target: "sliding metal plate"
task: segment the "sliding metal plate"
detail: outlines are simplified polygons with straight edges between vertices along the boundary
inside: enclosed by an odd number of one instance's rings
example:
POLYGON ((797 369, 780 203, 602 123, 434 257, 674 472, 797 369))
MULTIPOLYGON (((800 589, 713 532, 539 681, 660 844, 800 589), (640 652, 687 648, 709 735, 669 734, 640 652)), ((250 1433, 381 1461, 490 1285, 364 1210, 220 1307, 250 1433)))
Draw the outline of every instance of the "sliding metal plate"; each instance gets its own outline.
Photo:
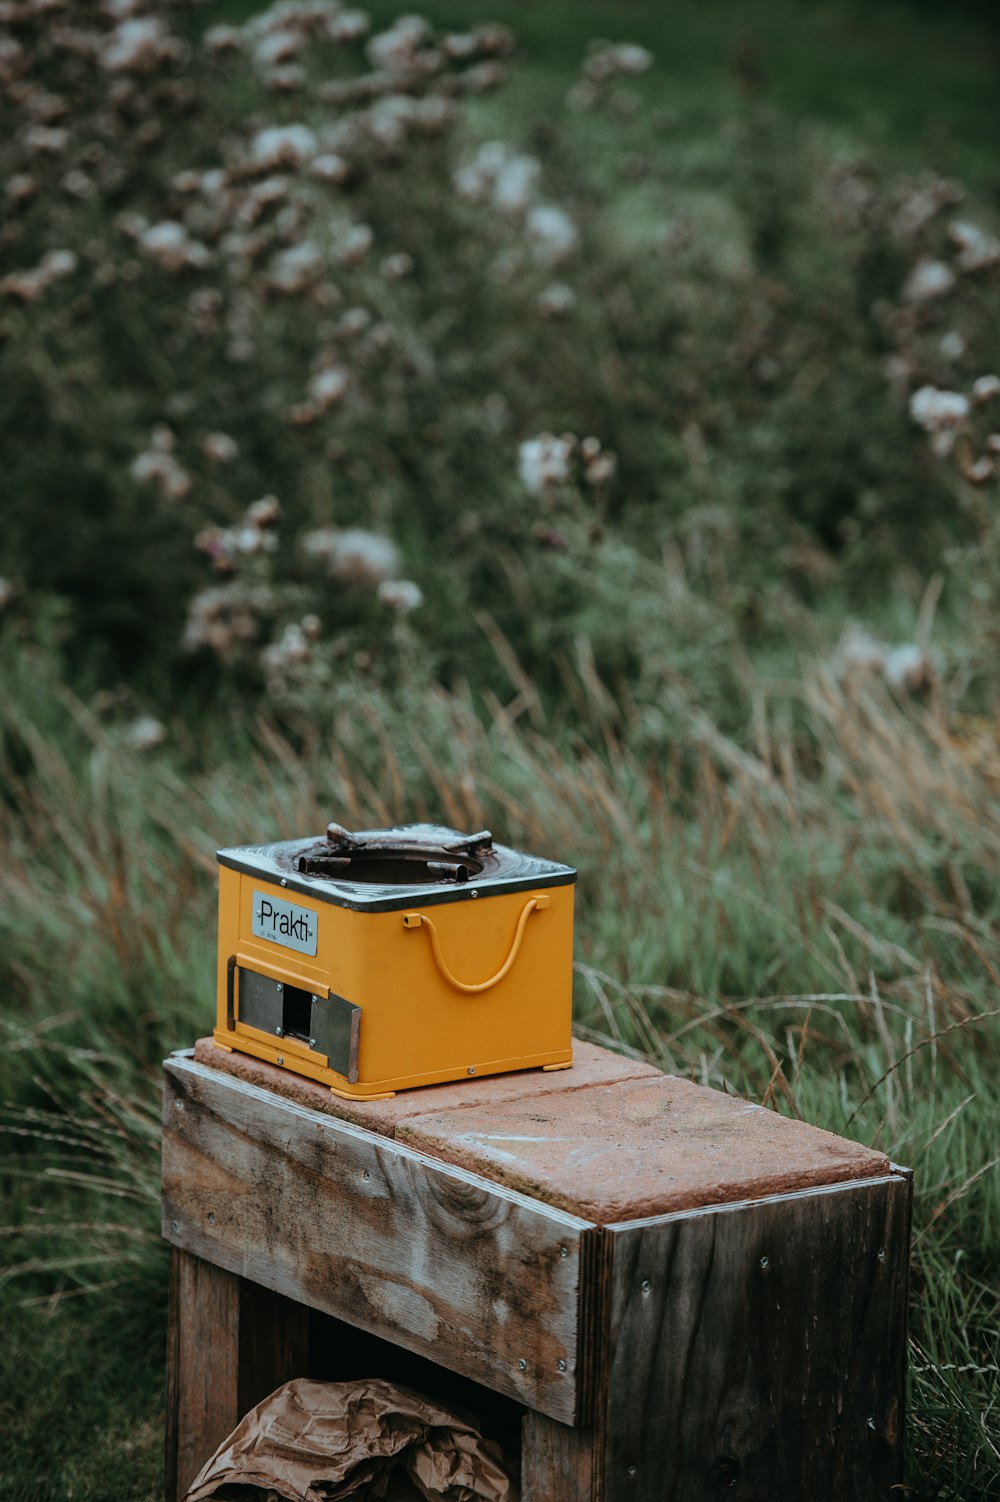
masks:
POLYGON ((238 1017, 243 1024, 280 1036, 283 1028, 284 1000, 284 984, 245 968, 239 966, 238 1017))
POLYGON ((310 1047, 327 1057, 328 1066, 345 1077, 350 1084, 358 1081, 358 1059, 360 1026, 362 1009, 332 993, 327 999, 313 994, 311 1012, 310 1047))

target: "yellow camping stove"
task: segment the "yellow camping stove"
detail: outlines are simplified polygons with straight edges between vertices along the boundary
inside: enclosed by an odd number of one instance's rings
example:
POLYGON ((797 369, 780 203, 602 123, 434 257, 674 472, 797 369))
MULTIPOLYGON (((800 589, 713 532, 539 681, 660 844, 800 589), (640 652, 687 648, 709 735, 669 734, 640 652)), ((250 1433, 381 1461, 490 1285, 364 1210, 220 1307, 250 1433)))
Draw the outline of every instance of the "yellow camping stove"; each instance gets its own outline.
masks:
POLYGON ((220 863, 217 1045, 256 1056, 326 1084, 338 1095, 369 1100, 421 1085, 530 1068, 561 1069, 571 1065, 571 993, 574 869, 494 844, 489 831, 467 836, 429 824, 351 833, 331 823, 324 838, 221 850, 220 863))

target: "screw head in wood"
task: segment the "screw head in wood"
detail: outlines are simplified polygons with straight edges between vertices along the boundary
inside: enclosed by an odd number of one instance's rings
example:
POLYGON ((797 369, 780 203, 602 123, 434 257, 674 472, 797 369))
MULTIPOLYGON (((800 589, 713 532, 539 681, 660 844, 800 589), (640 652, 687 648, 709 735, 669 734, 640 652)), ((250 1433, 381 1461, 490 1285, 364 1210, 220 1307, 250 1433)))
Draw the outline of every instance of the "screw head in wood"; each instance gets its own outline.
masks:
POLYGON ((877 1258, 880 1263, 884 1263, 886 1259, 886 1253, 884 1248, 878 1251, 877 1258))
POLYGON ((214 1224, 216 1220, 215 1212, 209 1212, 207 1219, 210 1224, 214 1224))
POLYGON ((525 1359, 521 1358, 518 1362, 518 1367, 519 1371, 523 1372, 527 1370, 527 1363, 525 1359))
POLYGON ((641 1290, 643 1295, 650 1295, 652 1286, 650 1279, 644 1279, 641 1284, 641 1290))
POLYGON ((629 1477, 635 1477, 637 1470, 636 1464, 630 1464, 627 1468, 627 1473, 629 1477))
POLYGON ((769 1256, 765 1255, 760 1258, 760 1265, 763 1270, 768 1270, 770 1263, 769 1256))
POLYGON ((565 1360, 559 1359, 557 1362, 557 1370, 560 1372, 565 1372, 567 1369, 567 1364, 565 1360))
POLYGON ((560 1246, 560 1257, 564 1259, 568 1258, 569 1254, 567 1246, 560 1246))
POLYGON ((471 1066, 467 1069, 468 1076, 473 1076, 477 1073, 475 1067, 471 1066))
POLYGON ((276 1061, 279 1066, 283 1066, 284 1062, 283 1056, 278 1056, 276 1061))
POLYGON ((174 1103, 176 1111, 182 1111, 184 1108, 184 1104, 181 1099, 177 1098, 174 1103))

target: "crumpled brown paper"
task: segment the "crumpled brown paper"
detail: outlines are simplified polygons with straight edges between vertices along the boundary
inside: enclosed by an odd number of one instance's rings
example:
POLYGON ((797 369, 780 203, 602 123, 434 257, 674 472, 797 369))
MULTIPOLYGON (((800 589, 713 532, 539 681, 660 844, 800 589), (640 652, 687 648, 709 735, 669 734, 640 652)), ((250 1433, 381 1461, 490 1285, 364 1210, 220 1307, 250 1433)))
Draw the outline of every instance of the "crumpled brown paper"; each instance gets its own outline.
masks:
POLYGON ((411 1390, 378 1379, 336 1384, 297 1378, 283 1385, 249 1412, 203 1468, 185 1497, 186 1502, 247 1496, 239 1488, 257 1488, 293 1502, 334 1502, 351 1497, 398 1502, 517 1502, 518 1490, 502 1465, 499 1447, 482 1437, 462 1416, 411 1390))

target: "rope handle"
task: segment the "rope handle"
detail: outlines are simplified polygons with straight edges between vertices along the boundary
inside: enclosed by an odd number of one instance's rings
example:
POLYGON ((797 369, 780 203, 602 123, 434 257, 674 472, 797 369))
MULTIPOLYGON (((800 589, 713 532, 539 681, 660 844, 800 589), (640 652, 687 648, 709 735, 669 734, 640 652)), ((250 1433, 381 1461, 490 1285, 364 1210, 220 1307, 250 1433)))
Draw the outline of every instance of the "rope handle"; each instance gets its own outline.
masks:
POLYGON ((541 894, 528 900, 520 913, 509 952, 501 966, 493 976, 479 983, 466 983, 459 980, 450 970, 444 958, 439 934, 433 921, 423 913, 409 912, 403 914, 403 927, 409 929, 416 929, 424 925, 429 931, 434 959, 443 978, 456 989, 466 994, 482 993, 497 985, 508 973, 513 965, 520 949, 527 920, 533 911, 541 911, 549 906, 548 894, 541 894))

